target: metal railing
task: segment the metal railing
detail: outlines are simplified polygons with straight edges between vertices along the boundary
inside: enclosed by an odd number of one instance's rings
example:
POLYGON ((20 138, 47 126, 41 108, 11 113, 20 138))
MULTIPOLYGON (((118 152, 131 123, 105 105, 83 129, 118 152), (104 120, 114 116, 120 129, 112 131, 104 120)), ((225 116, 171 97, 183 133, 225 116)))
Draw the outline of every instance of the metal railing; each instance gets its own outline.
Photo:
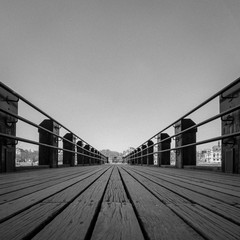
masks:
MULTIPOLYGON (((83 164, 91 164, 96 163, 101 164, 106 162, 107 160, 106 156, 105 156, 87 142, 66 127, 48 114, 39 108, 22 96, 14 91, 3 83, 1 81, 0 84, 0 146, 1 157, 4 158, 4 148, 9 150, 12 146, 12 151, 16 151, 15 145, 19 142, 23 142, 58 151, 63 151, 63 153, 72 153, 74 158, 79 155, 83 157, 82 158, 83 164), (53 122, 58 129, 62 128, 66 132, 71 134, 72 140, 60 135, 60 134, 46 128, 23 117, 18 114, 18 106, 16 108, 15 112, 10 108, 11 103, 18 105, 19 99, 26 104, 49 120, 53 122), (45 142, 31 140, 31 139, 16 136, 16 127, 18 120, 22 121, 30 126, 35 128, 39 131, 44 135, 48 134, 48 136, 55 137, 55 141, 57 144, 49 144, 45 142), (70 144, 70 147, 64 148, 57 145, 59 141, 70 144), (9 96, 14 96, 15 99, 11 99, 9 96), (6 120, 10 118, 10 121, 6 120)), ((12 161, 8 159, 7 160, 8 156, 5 151, 5 159, 1 159, 2 164, 5 160, 5 167, 0 165, 0 172, 9 171, 6 169, 4 169, 8 163, 6 161, 12 161)), ((58 165, 58 160, 56 160, 56 165, 58 165)), ((71 164, 75 166, 75 163, 71 164)))
MULTIPOLYGON (((129 154, 124 157, 125 162, 132 164, 138 164, 142 165, 147 164, 149 165, 148 158, 149 156, 153 157, 154 154, 158 155, 158 161, 157 165, 162 165, 158 162, 162 159, 160 159, 159 155, 167 152, 174 151, 178 153, 185 149, 208 143, 217 141, 222 140, 222 146, 227 145, 223 140, 226 139, 232 139, 232 145, 229 149, 240 148, 240 81, 240 77, 234 81, 213 95, 172 123, 141 144, 141 145, 133 149, 129 154), (223 101, 226 99, 228 100, 224 110, 220 113, 202 121, 197 124, 195 123, 180 131, 176 131, 177 124, 178 124, 185 120, 190 115, 194 113, 201 108, 205 106, 218 97, 223 101), (186 144, 177 144, 184 136, 192 131, 197 131, 198 128, 214 121, 221 118, 222 126, 222 135, 211 138, 205 139, 201 141, 193 141, 193 140, 186 144), (175 127, 175 134, 169 135, 163 139, 157 141, 157 143, 154 143, 154 139, 157 138, 167 130, 168 130, 172 127, 175 127), (175 140, 175 147, 171 147, 164 149, 159 150, 160 145, 162 149, 162 144, 172 140, 175 140), (229 126, 228 133, 223 133, 223 128, 224 122, 229 122, 229 126), (153 151, 153 147, 158 146, 158 151, 153 151), (235 119, 230 114, 236 114, 235 119), (232 90, 235 93, 231 93, 232 90), (225 117, 227 119, 222 119, 225 117)), ((233 156, 230 154, 235 162, 233 168, 233 172, 240 172, 240 167, 237 166, 240 161, 235 158, 240 158, 236 153, 235 157, 233 152, 233 156)), ((222 168, 224 168, 229 157, 225 157, 226 153, 222 150, 222 156, 224 163, 221 170, 226 171, 222 168)), ((184 167, 183 163, 180 167, 184 167)), ((177 161, 175 165, 177 167, 177 161)))

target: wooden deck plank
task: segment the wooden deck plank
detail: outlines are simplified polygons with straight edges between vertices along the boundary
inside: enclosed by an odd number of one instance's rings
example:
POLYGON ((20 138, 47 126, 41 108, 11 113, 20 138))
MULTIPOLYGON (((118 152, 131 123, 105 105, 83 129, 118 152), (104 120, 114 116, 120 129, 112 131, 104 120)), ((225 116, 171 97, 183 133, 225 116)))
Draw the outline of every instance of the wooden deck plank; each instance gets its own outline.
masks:
POLYGON ((129 204, 129 200, 126 193, 121 179, 117 167, 114 167, 113 170, 111 177, 109 180, 108 184, 104 197, 103 202, 109 202, 124 203, 128 202, 129 204))
POLYGON ((125 239, 138 240, 143 240, 144 238, 143 234, 141 230, 133 209, 132 205, 130 203, 108 202, 104 202, 101 207, 101 210, 91 239, 98 240, 121 240, 125 239))
POLYGON ((186 199, 182 198, 178 195, 173 193, 161 186, 150 180, 143 177, 130 169, 126 168, 127 172, 128 172, 133 176, 150 191, 164 203, 168 207, 173 211, 197 231, 201 233, 201 235, 209 239, 217 239, 221 240, 228 239, 236 239, 240 238, 240 226, 231 222, 220 216, 202 207, 197 204, 195 204, 190 201, 186 201, 186 199))
POLYGON ((75 196, 84 190, 93 182, 100 176, 106 172, 109 168, 110 167, 102 169, 90 173, 90 175, 85 175, 88 177, 84 177, 84 179, 69 187, 60 192, 53 195, 44 200, 43 202, 48 203, 54 203, 58 202, 59 203, 64 202, 68 202, 72 200, 75 196))
POLYGON ((0 200, 0 204, 20 198, 24 196, 52 186, 75 178, 89 172, 92 172, 93 169, 92 169, 87 171, 76 173, 76 174, 59 177, 58 175, 58 178, 54 177, 48 177, 47 180, 43 181, 42 180, 29 183, 21 185, 21 189, 18 185, 14 187, 17 189, 16 190, 11 192, 1 191, 0 200), (17 188, 18 186, 18 190, 17 188))
POLYGON ((92 239, 99 240, 119 240, 124 239, 139 240, 144 239, 144 237, 139 224, 133 208, 128 198, 126 193, 117 168, 115 165, 111 177, 108 183, 101 207, 94 230, 92 235, 92 239))
MULTIPOLYGON (((217 199, 212 198, 191 190, 184 188, 184 186, 179 186, 175 184, 158 178, 158 177, 148 174, 145 173, 145 175, 141 175, 144 177, 151 180, 151 181, 168 189, 180 196, 190 201, 190 202, 198 204, 217 214, 222 216, 231 221, 237 224, 240 224, 240 209, 236 207, 221 201, 217 199)), ((139 169, 138 171, 134 171, 139 174, 140 173, 139 169)), ((131 170, 135 170, 132 167, 131 170)), ((149 182, 148 180, 145 182, 149 182)))
POLYGON ((21 239, 135 239, 212 239, 216 240, 235 239, 240 239, 240 180, 239 175, 226 174, 215 172, 182 169, 147 167, 123 165, 108 165, 104 166, 93 166, 38 170, 0 175, 0 199, 5 196, 7 202, 0 204, 0 240, 21 239))
POLYGON ((88 187, 101 175, 107 170, 102 168, 102 171, 99 171, 87 178, 86 178, 72 186, 56 194, 52 197, 50 197, 44 201, 37 204, 28 209, 23 212, 18 214, 15 216, 4 222, 0 226, 0 236, 5 236, 5 239, 21 239, 32 234, 43 225, 45 225, 61 211, 67 207, 69 203, 88 187), (15 227, 13 232, 12 226, 16 226, 15 227))
POLYGON ((1 239, 6 240, 16 240, 25 238, 30 235, 39 227, 40 227, 45 224, 48 220, 48 219, 53 217, 64 205, 64 203, 39 203, 10 219, 0 224, 0 233, 1 239))
MULTIPOLYGON (((0 222, 1 222, 10 217, 42 201, 57 193, 70 186, 75 184, 80 181, 94 174, 95 174, 96 169, 95 171, 88 173, 84 174, 73 179, 71 179, 65 182, 59 183, 55 185, 41 190, 17 199, 0 205, 0 222)), ((106 167, 102 167, 100 168, 104 168, 106 167)))
MULTIPOLYGON (((212 174, 208 172, 203 175, 202 174, 199 176, 198 172, 193 174, 191 170, 191 175, 186 176, 189 171, 189 170, 183 172, 185 173, 179 174, 173 174, 172 171, 167 171, 165 172, 158 168, 156 170, 152 167, 151 171, 157 174, 157 173, 161 172, 161 176, 166 176, 173 179, 183 182, 189 183, 203 188, 214 190, 221 192, 227 193, 231 195, 239 197, 240 195, 240 185, 236 184, 235 185, 235 181, 229 181, 228 179, 226 184, 224 176, 219 175, 223 177, 215 179, 209 179, 209 174, 212 174), (222 181, 224 178, 224 182, 222 181)), ((240 179, 238 176, 238 180, 240 181, 240 179)), ((179 172, 181 173, 181 169, 179 172)))
POLYGON ((194 179, 192 179, 192 183, 179 181, 178 179, 173 179, 170 177, 166 175, 164 175, 159 172, 157 173, 150 170, 152 169, 147 168, 137 169, 133 168, 133 170, 140 172, 143 174, 157 178, 159 182, 167 182, 176 186, 182 187, 185 189, 187 189, 209 197, 212 198, 219 200, 228 204, 235 205, 240 204, 240 193, 231 191, 231 193, 226 189, 222 188, 221 191, 214 189, 205 188, 194 185, 194 179))
POLYGON ((188 204, 186 205, 182 204, 178 205, 172 204, 173 205, 168 205, 172 210, 180 216, 191 226, 203 235, 206 239, 229 240, 233 240, 240 239, 240 226, 233 223, 225 219, 198 205, 192 204, 188 204))
MULTIPOLYGON (((76 175, 80 173, 84 173, 84 172, 93 170, 93 168, 77 168, 72 171, 69 168, 67 171, 63 169, 53 169, 51 173, 51 171, 44 172, 46 171, 31 171, 31 175, 29 172, 27 177, 22 176, 21 179, 16 179, 18 180, 10 182, 6 183, 5 183, 4 179, 1 183, 0 188, 0 195, 7 194, 5 193, 16 191, 40 184, 44 183, 50 180, 50 181, 68 177, 74 177, 74 175, 76 175)), ((12 174, 17 176, 13 176, 18 178, 19 174, 17 173, 12 174)), ((23 175, 22 173, 19 175, 23 175)))
POLYGON ((120 169, 120 173, 130 195, 132 200, 132 202, 136 209, 147 234, 148 234, 149 239, 183 239, 184 235, 184 239, 202 239, 202 237, 166 206, 158 199, 147 190, 137 181, 125 171, 122 169, 120 169))
POLYGON ((33 239, 57 239, 55 240, 66 239, 70 240, 77 239, 84 239, 88 235, 91 230, 91 226, 94 219, 96 213, 100 207, 100 206, 106 186, 112 171, 112 169, 108 169, 105 173, 78 197, 63 211, 58 215, 47 225, 37 234, 35 235, 33 239))
POLYGON ((72 171, 54 171, 56 169, 54 169, 52 174, 49 172, 48 174, 44 173, 38 172, 38 174, 33 174, 31 178, 22 178, 22 180, 19 180, 14 182, 3 184, 1 186, 1 193, 7 193, 8 191, 11 192, 17 190, 19 190, 19 186, 23 188, 26 188, 36 184, 40 184, 45 182, 49 180, 49 179, 53 180, 58 179, 64 177, 74 176, 75 174, 79 174, 80 172, 84 173, 83 172, 90 170, 90 168, 83 169, 79 168, 78 171, 74 172, 76 171, 70 172, 72 171))
MULTIPOLYGON (((154 167, 150 170, 157 172, 166 173, 167 175, 178 176, 182 179, 187 179, 191 180, 193 179, 198 181, 204 181, 211 184, 220 183, 221 186, 233 186, 240 187, 240 176, 235 174, 228 174, 220 172, 197 170, 193 169, 189 169, 161 168, 154 167)), ((139 166, 139 168, 143 168, 141 167, 139 166)))

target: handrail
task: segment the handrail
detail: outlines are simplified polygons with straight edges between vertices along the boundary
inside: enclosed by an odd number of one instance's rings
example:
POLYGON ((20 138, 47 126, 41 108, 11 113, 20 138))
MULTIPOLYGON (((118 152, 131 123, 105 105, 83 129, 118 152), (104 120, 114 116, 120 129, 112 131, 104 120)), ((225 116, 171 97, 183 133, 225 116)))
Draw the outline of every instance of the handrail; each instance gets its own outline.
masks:
MULTIPOLYGON (((181 149, 190 147, 204 144, 211 142, 217 141, 220 140, 227 139, 233 137, 239 136, 240 135, 240 131, 238 131, 238 132, 230 134, 228 134, 221 136, 216 137, 205 140, 200 141, 196 143, 193 143, 185 145, 178 147, 176 147, 169 149, 157 151, 153 151, 155 152, 153 153, 142 155, 140 157, 146 157, 154 154, 167 152, 175 150, 181 150, 181 149)), ((147 147, 146 149, 144 149, 146 152, 147 147)), ((138 158, 139 158, 139 157, 135 157, 138 158)), ((138 153, 140 153, 139 151, 138 153)))
MULTIPOLYGON (((173 138, 177 136, 187 132, 191 130, 196 129, 196 128, 206 124, 207 123, 208 123, 221 117, 228 114, 240 109, 240 105, 237 106, 232 108, 221 113, 214 116, 203 121, 188 128, 183 130, 178 133, 164 139, 150 146, 153 146, 158 145, 158 144, 173 138)), ((199 145, 201 144, 196 144, 199 145)))
MULTIPOLYGON (((15 140, 28 143, 41 146, 53 148, 52 149, 60 150, 72 153, 83 156, 90 157, 89 154, 80 153, 78 152, 67 149, 62 148, 38 142, 31 140, 25 138, 17 137, 11 135, 0 133, 0 137, 2 137, 15 140)), ((85 149, 83 149, 92 154, 94 153, 90 151, 88 151, 85 149)), ((99 159, 99 158, 91 156, 91 158, 98 159, 99 159)))
POLYGON ((161 133, 165 131, 169 128, 175 124, 188 116, 193 113, 197 110, 199 109, 214 99, 224 92, 228 90, 232 87, 239 83, 240 83, 240 77, 216 93, 210 97, 206 100, 204 101, 196 107, 191 110, 175 121, 171 124, 166 127, 150 138, 142 144, 139 147, 145 144, 150 140, 154 138, 161 133))
MULTIPOLYGON (((62 148, 57 145, 48 144, 41 142, 34 141, 29 139, 18 137, 7 132, 0 132, 0 138, 11 139, 36 145, 62 151, 77 154, 74 156, 80 155, 87 158, 79 161, 88 161, 91 165, 91 159, 96 160, 104 163, 107 159, 103 154, 80 137, 55 119, 32 103, 22 96, 0 81, 0 88, 4 89, 4 90, 17 98, 17 102, 20 100, 35 110, 40 113, 55 124, 56 124, 58 128, 61 127, 72 136, 72 140, 68 139, 64 136, 64 137, 60 136, 59 134, 29 120, 19 115, 7 110, 0 107, 0 113, 2 113, 6 116, 7 115, 26 123, 31 126, 32 126, 49 134, 52 136, 56 137, 57 141, 61 140, 67 143, 71 144, 72 147, 62 148), (79 141, 82 144, 78 144, 79 141)), ((8 102, 6 98, 6 100, 9 105, 9 100, 8 102)))
MULTIPOLYGON (((217 97, 220 96, 228 90, 240 83, 240 78, 237 78, 237 79, 204 101, 175 121, 166 127, 150 138, 144 142, 139 146, 135 148, 128 154, 124 157, 125 159, 133 161, 136 159, 140 159, 154 154, 172 151, 173 150, 177 150, 188 147, 195 146, 223 139, 232 137, 239 136, 240 134, 239 132, 225 135, 197 142, 191 144, 183 145, 179 147, 171 148, 160 151, 154 151, 150 153, 146 154, 142 154, 157 145, 166 141, 168 141, 173 138, 188 132, 213 121, 222 117, 228 114, 230 114, 240 109, 240 104, 236 106, 226 110, 197 124, 192 125, 192 126, 178 132, 161 140, 157 140, 159 141, 157 143, 153 143, 152 140, 171 127, 199 109, 217 97), (147 143, 151 140, 152 144, 149 147, 147 143), (145 148, 144 149, 141 147, 145 146, 145 148)), ((224 98, 223 95, 222 98, 224 98)))
MULTIPOLYGON (((2 112, 9 115, 22 121, 39 129, 41 129, 61 139, 62 140, 64 140, 76 146, 81 148, 86 151, 91 153, 91 151, 89 150, 84 149, 84 147, 78 145, 63 137, 62 137, 55 133, 45 128, 30 121, 25 118, 22 117, 13 113, 7 111, 1 108, 0 107, 0 112, 2 112)), ((47 145, 50 147, 51 147, 51 145, 47 145)))
POLYGON ((82 141, 86 144, 92 147, 90 144, 77 135, 75 134, 70 130, 62 124, 56 120, 48 114, 39 108, 22 96, 10 88, 6 85, 4 83, 0 82, 0 87, 4 88, 6 90, 17 97, 18 98, 34 109, 42 114, 53 121, 57 124, 59 125, 67 131, 71 133, 76 137, 82 141))

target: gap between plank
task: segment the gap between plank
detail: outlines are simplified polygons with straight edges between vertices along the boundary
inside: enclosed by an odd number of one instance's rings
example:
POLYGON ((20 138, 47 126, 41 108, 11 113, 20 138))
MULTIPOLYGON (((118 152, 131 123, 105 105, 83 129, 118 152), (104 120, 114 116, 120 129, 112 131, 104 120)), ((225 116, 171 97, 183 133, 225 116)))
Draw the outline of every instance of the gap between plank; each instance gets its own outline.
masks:
MULTIPOLYGON (((72 199, 61 208, 55 213, 45 221, 36 228, 26 236, 22 239, 25 240, 29 240, 31 239, 37 234, 48 224, 58 215, 65 209, 78 197, 88 188, 101 177, 104 173, 110 169, 110 167, 108 168, 92 182, 86 187, 78 194, 72 199)), ((92 176, 91 174, 89 177, 92 176)), ((53 194, 54 195, 58 193, 53 194)))
MULTIPOLYGON (((124 189, 129 200, 132 206, 138 222, 143 235, 145 240, 150 240, 150 238, 147 233, 140 218, 136 208, 132 199, 127 188, 122 176, 120 170, 119 172, 119 167, 118 170, 121 180, 123 184, 124 189)), ((121 169, 123 169, 122 167, 121 169)))

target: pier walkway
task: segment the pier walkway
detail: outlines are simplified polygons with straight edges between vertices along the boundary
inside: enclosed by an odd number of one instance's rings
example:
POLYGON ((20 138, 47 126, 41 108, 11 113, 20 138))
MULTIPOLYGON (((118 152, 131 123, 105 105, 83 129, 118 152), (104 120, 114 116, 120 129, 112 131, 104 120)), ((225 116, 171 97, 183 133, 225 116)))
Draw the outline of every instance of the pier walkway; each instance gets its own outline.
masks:
POLYGON ((185 169, 146 167, 123 165, 114 165, 104 164, 104 165, 35 170, 10 173, 0 175, 0 240, 27 239, 69 239, 139 239, 212 239, 221 240, 240 239, 240 176, 218 172, 214 172, 185 169))

